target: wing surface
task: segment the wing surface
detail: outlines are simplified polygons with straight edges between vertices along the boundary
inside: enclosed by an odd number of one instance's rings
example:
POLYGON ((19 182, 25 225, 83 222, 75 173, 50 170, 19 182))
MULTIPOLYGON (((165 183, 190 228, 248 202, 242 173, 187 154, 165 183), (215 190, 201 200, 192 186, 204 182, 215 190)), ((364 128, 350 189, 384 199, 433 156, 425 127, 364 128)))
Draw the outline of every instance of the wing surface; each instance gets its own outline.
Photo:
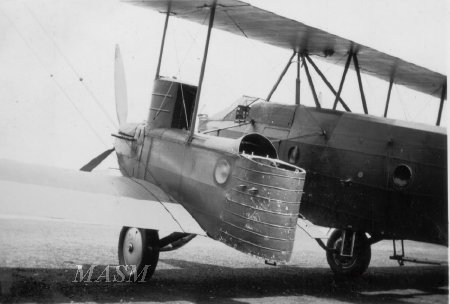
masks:
POLYGON ((170 199, 164 191, 152 184, 142 180, 124 177, 108 176, 85 172, 34 165, 0 159, 0 218, 18 218, 48 220, 57 220, 70 222, 116 226, 128 226, 151 229, 207 235, 184 207, 170 199))
MULTIPOLYGON (((359 63, 361 71, 389 82, 392 78, 396 84, 403 85, 414 90, 440 98, 442 85, 446 82, 446 76, 371 48, 296 21, 259 8, 238 0, 218 0, 214 23, 214 27, 235 34, 240 35, 279 47, 319 56, 322 60, 344 66, 346 60, 339 60, 350 51, 357 53, 359 63)), ((209 10, 204 8, 211 5, 214 0, 172 0, 171 12, 177 17, 205 25, 205 17, 209 10)), ((168 4, 171 0, 124 0, 127 2, 151 8, 162 12, 167 12, 168 4)))

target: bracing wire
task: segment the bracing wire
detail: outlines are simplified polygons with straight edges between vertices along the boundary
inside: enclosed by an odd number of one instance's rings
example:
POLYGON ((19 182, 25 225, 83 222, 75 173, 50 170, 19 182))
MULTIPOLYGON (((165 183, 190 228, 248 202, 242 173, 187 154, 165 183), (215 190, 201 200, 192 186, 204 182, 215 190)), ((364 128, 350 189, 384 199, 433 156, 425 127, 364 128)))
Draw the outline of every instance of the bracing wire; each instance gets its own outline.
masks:
MULTIPOLYGON (((231 16, 226 9, 225 11, 224 11, 227 16, 235 26, 251 44, 253 48, 257 50, 259 55, 263 58, 265 62, 269 62, 269 60, 264 54, 255 44, 252 39, 250 39, 243 29, 238 23, 236 20, 231 17, 231 16)), ((247 85, 245 90, 247 91, 248 90, 254 86, 259 81, 255 80, 254 81, 247 85)), ((269 70, 269 74, 274 71, 277 66, 273 65, 271 69, 269 70)))
POLYGON ((399 91, 398 90, 397 86, 395 86, 395 90, 397 94, 397 96, 400 102, 403 113, 406 121, 409 121, 408 115, 405 109, 404 103, 401 97, 401 95, 399 91))
POLYGON ((428 100, 423 107, 416 113, 412 119, 413 121, 417 121, 418 116, 420 115, 424 115, 425 112, 428 112, 429 108, 431 104, 430 100, 429 102, 428 100))
POLYGON ((170 92, 174 82, 171 82, 171 83, 165 95, 164 96, 163 100, 155 115, 155 116, 152 121, 156 120, 156 119, 162 111, 161 111, 164 105, 166 100, 167 100, 167 97, 170 92))
POLYGON ((179 58, 178 49, 177 47, 174 33, 172 32, 172 38, 175 48, 174 46, 175 51, 175 55, 177 63, 178 68, 177 71, 177 77, 181 79, 182 79, 181 74, 181 67, 179 58))
MULTIPOLYGON (((432 103, 431 100, 427 100, 424 106, 418 111, 417 112, 412 119, 414 121, 416 121, 419 115, 424 115, 424 111, 429 111, 429 107, 430 107, 432 103)), ((442 89, 440 86, 439 88, 438 88, 432 92, 432 95, 435 95, 438 91, 442 89)))
POLYGON ((115 120, 111 118, 111 117, 92 91, 83 80, 81 76, 67 57, 63 52, 51 35, 48 32, 34 13, 25 3, 22 3, 29 13, 33 18, 52 43, 54 47, 58 52, 72 71, 75 75, 80 81, 82 85, 103 113, 108 119, 111 124, 112 124, 114 128, 119 128, 115 120))
MULTIPOLYGON (((194 36, 191 35, 189 31, 188 32, 192 40, 192 42, 189 47, 184 56, 184 57, 179 64, 179 70, 186 61, 194 45, 196 44, 198 36, 199 36, 200 32, 201 31, 197 31, 196 35, 194 36)), ((209 15, 206 12, 203 20, 201 24, 204 25, 209 15)))
POLYGON ((241 32, 246 38, 248 38, 247 34, 244 31, 239 25, 228 13, 229 12, 225 10, 224 13, 225 11, 225 13, 234 24, 241 32))
MULTIPOLYGON (((91 130, 94 134, 105 146, 109 146, 96 131, 95 129, 89 121, 83 114, 74 101, 70 97, 68 94, 57 80, 56 77, 52 77, 53 80, 58 89, 59 89, 75 109, 91 130)), ((0 6, 0 11, 8 21, 23 41, 35 58, 46 72, 47 74, 51 74, 41 59, 37 54, 28 41, 22 34, 15 24, 4 11, 0 6)))
MULTIPOLYGON (((184 111, 187 129, 189 129, 189 124, 187 114, 186 104, 184 94, 183 86, 182 82, 180 82, 180 86, 182 98, 182 100, 184 111)), ((181 80, 181 65, 180 63, 178 51, 175 38, 175 35, 172 35, 173 40, 175 48, 175 52, 178 68, 178 76, 181 80)))
POLYGON ((187 130, 191 129, 189 127, 189 125, 187 113, 186 104, 184 94, 183 84, 180 81, 181 92, 183 105, 184 111, 186 122, 187 130))
POLYGON ((239 127, 246 125, 252 124, 252 122, 243 122, 245 123, 237 124, 232 126, 220 128, 207 130, 200 132, 203 134, 211 133, 213 132, 217 132, 219 134, 220 131, 225 130, 226 130, 239 127))
MULTIPOLYGON (((197 31, 195 35, 192 35, 188 30, 187 32, 189 35, 192 41, 188 48, 187 52, 185 54, 181 60, 178 51, 175 37, 172 30, 172 37, 175 48, 175 51, 176 59, 178 67, 177 75, 181 80, 182 78, 181 73, 182 67, 185 63, 193 47, 196 43, 199 35, 201 31, 197 31)), ((187 109, 184 94, 183 88, 183 84, 181 83, 180 82, 181 88, 182 100, 184 109, 186 122, 188 128, 189 130, 189 125, 187 113, 187 109)), ((205 12, 203 20, 201 24, 205 25, 209 15, 210 14, 206 13, 205 12)))

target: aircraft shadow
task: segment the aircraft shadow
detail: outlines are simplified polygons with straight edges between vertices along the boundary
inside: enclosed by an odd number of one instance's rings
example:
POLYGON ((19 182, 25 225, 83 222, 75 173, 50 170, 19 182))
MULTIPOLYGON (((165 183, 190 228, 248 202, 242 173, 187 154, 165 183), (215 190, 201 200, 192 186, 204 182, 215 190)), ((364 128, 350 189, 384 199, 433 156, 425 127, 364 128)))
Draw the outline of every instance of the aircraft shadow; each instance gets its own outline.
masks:
MULTIPOLYGON (((1 289, 0 302, 30 302, 49 303, 73 301, 78 302, 94 301, 99 302, 130 302, 149 301, 157 302, 186 301, 194 303, 212 302, 217 303, 247 303, 249 298, 257 301, 262 298, 280 296, 313 298, 317 301, 342 301, 356 303, 409 303, 419 297, 431 295, 436 296, 443 302, 448 302, 448 266, 384 267, 370 267, 368 273, 357 279, 343 280, 334 276, 328 268, 308 268, 288 266, 247 268, 234 268, 174 259, 160 259, 169 269, 157 269, 149 283, 117 283, 107 282, 104 278, 96 282, 73 282, 76 272, 74 268, 55 269, 43 268, 0 268, 0 277, 1 289)), ((95 268, 93 278, 98 277, 106 265, 100 265, 95 268)))

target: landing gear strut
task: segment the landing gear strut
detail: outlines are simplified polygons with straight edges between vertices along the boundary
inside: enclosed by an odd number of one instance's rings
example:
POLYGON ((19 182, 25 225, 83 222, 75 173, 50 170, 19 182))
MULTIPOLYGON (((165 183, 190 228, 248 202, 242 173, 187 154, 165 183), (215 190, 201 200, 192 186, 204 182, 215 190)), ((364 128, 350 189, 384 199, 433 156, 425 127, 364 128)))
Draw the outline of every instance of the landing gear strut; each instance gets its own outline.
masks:
POLYGON ((350 230, 336 230, 331 234, 326 246, 332 250, 327 250, 327 261, 333 272, 338 275, 349 276, 359 276, 367 269, 371 259, 371 252, 370 243, 364 233, 360 232, 354 232, 350 230))
POLYGON ((159 240, 158 231, 129 227, 123 227, 120 233, 118 248, 119 263, 121 266, 121 271, 125 276, 127 280, 131 280, 143 282, 151 278, 155 270, 159 257, 159 240))

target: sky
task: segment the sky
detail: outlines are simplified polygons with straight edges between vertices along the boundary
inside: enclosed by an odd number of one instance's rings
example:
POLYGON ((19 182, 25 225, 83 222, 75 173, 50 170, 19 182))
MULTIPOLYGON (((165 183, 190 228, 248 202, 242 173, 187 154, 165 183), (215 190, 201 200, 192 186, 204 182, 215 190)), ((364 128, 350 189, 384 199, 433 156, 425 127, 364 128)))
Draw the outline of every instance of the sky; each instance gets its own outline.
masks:
MULTIPOLYGON (((128 122, 139 122, 146 118, 154 79, 165 16, 151 10, 112 0, 0 0, 0 157, 22 161, 76 169, 113 145, 110 134, 116 132, 117 120, 115 112, 113 75, 115 45, 120 44, 127 78, 129 110, 128 122)), ((446 30, 448 15, 445 0, 413 1, 394 0, 289 1, 252 0, 252 4, 363 44, 446 75, 448 39, 446 30)), ((200 113, 214 114, 244 95, 266 97, 292 52, 219 31, 213 31, 200 104, 200 113)), ((161 75, 174 76, 188 82, 197 83, 207 28, 171 17, 162 65, 161 75)), ((440 100, 394 85, 388 117, 434 124, 440 100)), ((388 84, 368 76, 362 76, 370 113, 379 116, 383 113, 388 84)), ((295 69, 291 68, 271 100, 293 105, 295 93, 295 69)), ((363 112, 355 74, 351 69, 343 89, 343 97, 354 111, 363 112)), ((316 62, 336 88, 342 73, 342 67, 316 62)), ((323 105, 329 106, 335 99, 317 76, 313 75, 323 105)), ((309 106, 314 104, 305 76, 302 70, 302 103, 309 106)), ((102 167, 117 167, 112 156, 102 167)), ((446 125, 447 113, 445 105, 442 125, 446 125)))

